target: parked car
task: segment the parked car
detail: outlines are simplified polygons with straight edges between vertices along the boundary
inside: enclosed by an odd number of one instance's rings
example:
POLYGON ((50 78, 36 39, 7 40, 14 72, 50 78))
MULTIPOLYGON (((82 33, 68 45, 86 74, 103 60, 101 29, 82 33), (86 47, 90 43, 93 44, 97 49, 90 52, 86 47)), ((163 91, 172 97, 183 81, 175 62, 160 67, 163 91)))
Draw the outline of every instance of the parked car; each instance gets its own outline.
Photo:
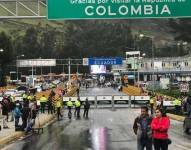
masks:
POLYGON ((15 89, 7 89, 4 94, 8 96, 11 95, 11 96, 15 96, 16 95, 18 91, 15 89))
POLYGON ((33 88, 37 88, 36 89, 37 92, 41 92, 42 90, 42 89, 41 85, 37 85, 33 88))

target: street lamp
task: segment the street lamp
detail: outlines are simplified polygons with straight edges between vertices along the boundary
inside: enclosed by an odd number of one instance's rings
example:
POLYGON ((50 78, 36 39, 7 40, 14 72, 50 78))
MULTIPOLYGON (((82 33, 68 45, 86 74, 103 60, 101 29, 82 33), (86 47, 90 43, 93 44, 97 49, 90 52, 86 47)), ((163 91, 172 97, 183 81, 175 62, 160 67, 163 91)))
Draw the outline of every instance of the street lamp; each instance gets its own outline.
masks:
POLYGON ((140 74, 139 70, 140 62, 141 59, 147 55, 145 54, 146 53, 143 53, 140 58, 140 53, 138 59, 138 65, 137 70, 138 74, 137 72, 138 76, 138 88, 139 86, 140 78, 140 74))
POLYGON ((1 47, 0 52, 4 52, 4 51, 1 47))
MULTIPOLYGON (((152 61, 151 65, 152 63, 152 69, 153 67, 152 72, 152 81, 155 81, 154 76, 154 46, 153 39, 154 41, 154 36, 150 36, 142 34, 140 34, 139 37, 142 38, 146 37, 151 39, 151 45, 152 57, 152 61)), ((154 91, 154 86, 153 88, 153 93, 154 91)), ((153 83, 154 85, 154 82, 153 83)))
POLYGON ((72 59, 68 58, 68 77, 69 75, 68 79, 70 82, 71 78, 71 60, 72 59))
POLYGON ((17 84, 18 82, 18 60, 20 57, 24 57, 26 55, 22 54, 17 56, 16 57, 16 63, 17 75, 17 84))

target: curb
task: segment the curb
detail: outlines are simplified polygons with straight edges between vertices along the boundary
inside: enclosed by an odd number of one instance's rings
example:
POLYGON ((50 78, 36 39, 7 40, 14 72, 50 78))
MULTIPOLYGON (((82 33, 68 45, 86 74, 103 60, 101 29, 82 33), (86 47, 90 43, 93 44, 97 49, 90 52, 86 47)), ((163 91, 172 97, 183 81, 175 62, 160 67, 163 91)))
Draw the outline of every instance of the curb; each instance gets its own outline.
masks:
POLYGON ((184 122, 185 118, 186 117, 181 116, 168 113, 167 112, 167 116, 171 119, 176 120, 182 122, 184 122))
MULTIPOLYGON (((11 142, 12 141, 17 139, 25 135, 25 132, 24 132, 18 131, 20 132, 15 132, 12 134, 8 136, 1 139, 0 140, 0 145, 2 146, 11 142)), ((42 126, 43 126, 47 123, 48 123, 54 119, 55 115, 50 115, 52 116, 49 116, 41 121, 40 124, 42 126)), ((38 118, 37 120, 34 127, 38 126, 38 118)))

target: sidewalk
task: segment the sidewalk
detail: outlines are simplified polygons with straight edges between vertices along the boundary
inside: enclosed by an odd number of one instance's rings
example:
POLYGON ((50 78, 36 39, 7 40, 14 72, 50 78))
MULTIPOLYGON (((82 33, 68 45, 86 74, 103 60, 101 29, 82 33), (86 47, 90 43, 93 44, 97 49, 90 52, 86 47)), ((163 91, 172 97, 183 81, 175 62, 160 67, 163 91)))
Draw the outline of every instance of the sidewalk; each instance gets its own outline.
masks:
MULTIPOLYGON (((14 122, 8 122, 8 125, 9 129, 4 129, 2 128, 1 132, 0 130, 0 147, 16 139, 25 135, 25 133, 20 131, 15 132, 14 122)), ((39 120, 37 116, 35 124, 36 128, 37 127, 39 126, 39 122, 40 122, 40 126, 42 126, 54 119, 54 115, 48 114, 40 114, 39 116, 39 120)), ((0 119, 0 123, 2 127, 2 121, 4 120, 0 119)), ((21 125, 22 121, 20 118, 20 123, 21 125)))
POLYGON ((185 118, 184 116, 181 116, 173 114, 167 113, 167 116, 171 119, 176 120, 182 122, 184 122, 185 118))

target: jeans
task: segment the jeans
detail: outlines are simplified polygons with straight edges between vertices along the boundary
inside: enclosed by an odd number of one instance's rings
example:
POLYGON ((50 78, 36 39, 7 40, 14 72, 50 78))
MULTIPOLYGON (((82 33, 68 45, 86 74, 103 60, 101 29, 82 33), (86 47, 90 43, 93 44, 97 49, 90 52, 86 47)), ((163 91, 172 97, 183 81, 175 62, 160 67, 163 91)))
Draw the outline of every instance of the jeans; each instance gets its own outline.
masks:
POLYGON ((21 117, 15 117, 15 127, 18 127, 19 125, 19 118, 21 117))
POLYGON ((147 150, 152 150, 152 139, 138 139, 137 142, 137 150, 144 150, 145 147, 146 149, 147 150))
POLYGON ((8 126, 7 123, 8 119, 7 121, 7 115, 4 115, 3 118, 3 127, 7 127, 8 126))
POLYGON ((166 139, 154 139, 154 146, 155 150, 168 150, 168 144, 166 139))
POLYGON ((88 117, 88 115, 89 109, 84 109, 84 112, 83 117, 89 118, 88 117))

